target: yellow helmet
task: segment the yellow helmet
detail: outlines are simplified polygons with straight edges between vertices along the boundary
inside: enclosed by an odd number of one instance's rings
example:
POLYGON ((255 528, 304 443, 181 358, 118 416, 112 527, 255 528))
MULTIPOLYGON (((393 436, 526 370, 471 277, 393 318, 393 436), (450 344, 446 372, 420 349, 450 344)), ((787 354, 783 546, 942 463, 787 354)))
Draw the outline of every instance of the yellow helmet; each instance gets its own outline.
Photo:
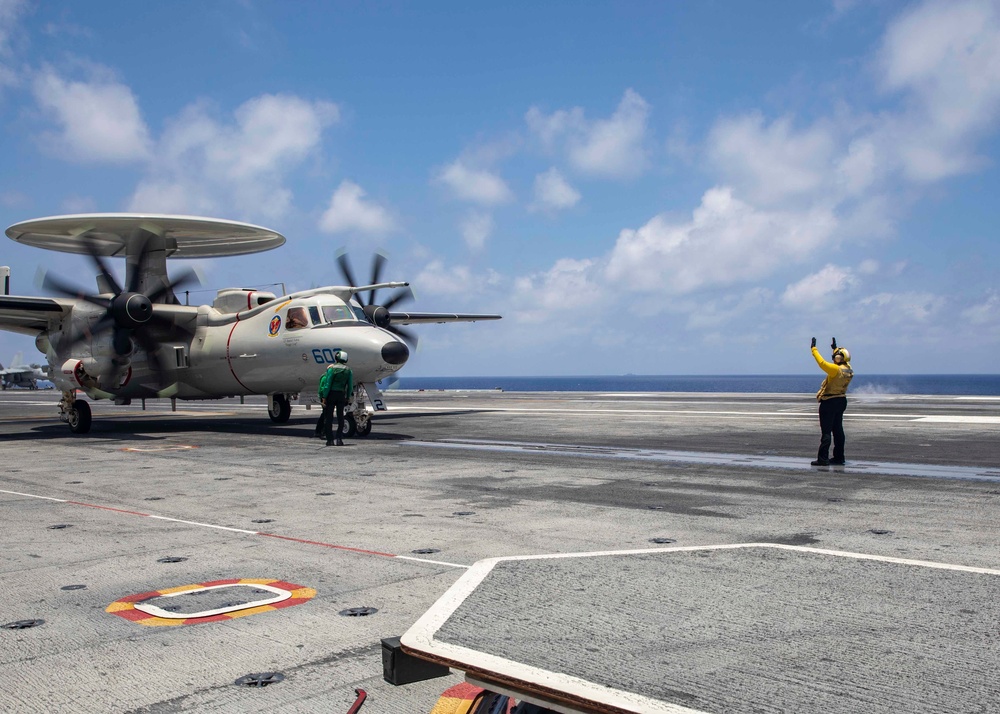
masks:
POLYGON ((833 351, 833 355, 834 359, 839 353, 842 356, 845 363, 849 363, 851 359, 849 351, 846 348, 839 347, 833 351))

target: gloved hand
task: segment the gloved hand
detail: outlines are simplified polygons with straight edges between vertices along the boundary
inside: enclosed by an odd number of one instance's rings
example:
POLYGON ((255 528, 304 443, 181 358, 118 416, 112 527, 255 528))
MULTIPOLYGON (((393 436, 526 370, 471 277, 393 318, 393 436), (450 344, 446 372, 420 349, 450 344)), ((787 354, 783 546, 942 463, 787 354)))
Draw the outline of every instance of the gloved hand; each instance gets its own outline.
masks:
POLYGON ((814 348, 816 347, 816 338, 814 337, 812 337, 811 343, 811 347, 814 348))
POLYGON ((837 348, 837 344, 835 336, 833 339, 832 337, 831 349, 836 350, 837 348))

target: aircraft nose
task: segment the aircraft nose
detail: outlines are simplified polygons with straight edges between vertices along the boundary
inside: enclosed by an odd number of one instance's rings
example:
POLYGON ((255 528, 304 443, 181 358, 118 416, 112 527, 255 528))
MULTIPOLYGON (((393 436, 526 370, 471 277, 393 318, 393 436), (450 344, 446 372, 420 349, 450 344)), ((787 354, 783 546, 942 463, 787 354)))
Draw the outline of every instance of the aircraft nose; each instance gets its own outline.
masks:
POLYGON ((381 352, 382 359, 388 364, 393 365, 401 365, 405 363, 409 356, 409 351, 406 345, 399 341, 394 341, 386 344, 382 347, 381 352))

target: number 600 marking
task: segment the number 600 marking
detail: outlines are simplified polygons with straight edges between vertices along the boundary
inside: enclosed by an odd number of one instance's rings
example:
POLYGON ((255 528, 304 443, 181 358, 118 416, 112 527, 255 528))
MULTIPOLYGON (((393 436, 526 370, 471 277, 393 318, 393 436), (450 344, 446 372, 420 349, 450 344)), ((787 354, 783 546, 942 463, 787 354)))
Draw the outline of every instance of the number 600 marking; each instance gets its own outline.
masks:
POLYGON ((313 357, 316 363, 321 364, 329 363, 331 364, 336 362, 334 354, 335 350, 328 348, 321 349, 317 348, 312 350, 313 357))

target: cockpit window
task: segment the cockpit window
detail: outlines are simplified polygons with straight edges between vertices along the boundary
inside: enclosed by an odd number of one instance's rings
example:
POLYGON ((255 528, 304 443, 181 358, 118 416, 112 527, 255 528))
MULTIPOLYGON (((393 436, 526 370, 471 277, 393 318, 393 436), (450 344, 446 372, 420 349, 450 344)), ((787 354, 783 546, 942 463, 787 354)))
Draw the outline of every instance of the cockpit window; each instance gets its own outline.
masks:
POLYGON ((309 323, 305 308, 301 307, 293 307, 288 309, 286 320, 286 328, 290 330, 308 327, 309 323))
POLYGON ((322 307, 323 315, 326 322, 351 321, 355 321, 356 318, 353 312, 345 305, 326 305, 322 307))
POLYGON ((368 320, 367 316, 362 308, 357 306, 352 305, 350 306, 358 320, 363 322, 367 322, 368 320))
POLYGON ((314 306, 309 306, 309 313, 312 320, 313 324, 321 324, 322 321, 318 307, 314 306))

